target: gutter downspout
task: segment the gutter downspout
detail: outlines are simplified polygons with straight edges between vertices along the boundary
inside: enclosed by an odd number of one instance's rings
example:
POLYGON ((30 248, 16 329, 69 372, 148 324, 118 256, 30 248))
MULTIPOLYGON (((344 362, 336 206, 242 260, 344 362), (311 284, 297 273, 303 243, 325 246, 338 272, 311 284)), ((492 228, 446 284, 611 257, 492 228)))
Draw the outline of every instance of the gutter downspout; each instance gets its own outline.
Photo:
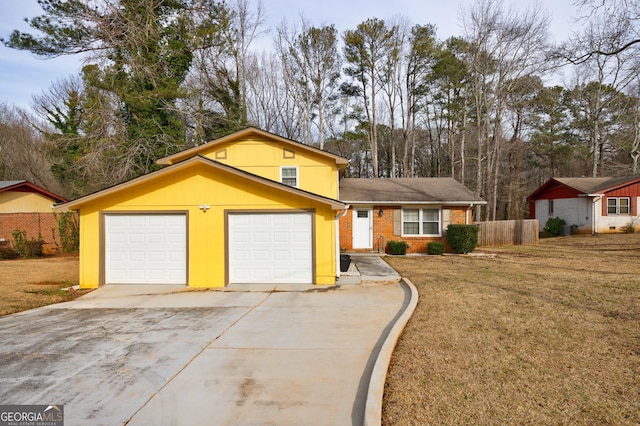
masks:
POLYGON ((592 235, 597 235, 597 227, 596 202, 603 199, 603 195, 601 194, 589 194, 589 196, 593 196, 592 201, 592 235))
POLYGON ((468 207, 466 212, 465 215, 465 225, 469 225, 470 224, 469 221, 468 212, 473 209, 474 205, 474 203, 470 203, 469 207, 468 207))
POLYGON ((339 220, 347 214, 351 206, 347 204, 344 210, 338 213, 335 218, 335 222, 336 224, 335 229, 336 251, 336 279, 339 278, 341 273, 340 268, 340 239, 339 224, 339 220))

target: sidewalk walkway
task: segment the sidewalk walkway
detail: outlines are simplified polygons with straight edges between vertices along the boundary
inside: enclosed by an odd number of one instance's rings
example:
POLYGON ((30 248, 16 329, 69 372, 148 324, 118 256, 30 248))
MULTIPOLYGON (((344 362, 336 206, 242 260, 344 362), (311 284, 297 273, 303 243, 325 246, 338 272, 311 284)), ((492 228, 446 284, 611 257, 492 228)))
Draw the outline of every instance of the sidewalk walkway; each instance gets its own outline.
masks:
POLYGON ((361 253, 350 253, 351 259, 351 263, 349 269, 346 273, 341 273, 340 277, 338 281, 338 285, 346 285, 359 284, 363 285, 372 284, 387 284, 400 282, 401 278, 399 274, 392 268, 377 254, 361 253))

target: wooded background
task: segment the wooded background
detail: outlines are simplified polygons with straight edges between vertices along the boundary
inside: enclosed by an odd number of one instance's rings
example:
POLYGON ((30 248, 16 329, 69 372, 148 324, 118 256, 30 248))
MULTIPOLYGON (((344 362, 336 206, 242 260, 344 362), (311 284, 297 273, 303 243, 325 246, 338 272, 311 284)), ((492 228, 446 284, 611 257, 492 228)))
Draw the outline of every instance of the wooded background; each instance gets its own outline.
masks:
POLYGON ((251 125, 350 158, 347 176, 374 178, 452 176, 489 202, 474 212, 477 220, 519 219, 527 216, 526 196, 551 176, 617 176, 637 174, 640 154, 639 0, 578 0, 576 12, 583 29, 565 41, 549 39, 549 17, 538 7, 508 7, 498 0, 479 0, 461 13, 463 35, 439 41, 434 23, 415 23, 400 15, 388 20, 373 17, 340 34, 333 25, 318 26, 304 18, 268 29, 263 5, 260 1, 164 0, 39 0, 44 15, 30 20, 33 33, 15 31, 1 42, 12 48, 31 51, 39 56, 83 55, 85 65, 79 75, 70 75, 34 97, 30 111, 8 104, 0 104, 0 180, 25 179, 72 199, 157 169, 154 160, 251 125), (273 39, 273 48, 258 50, 255 45, 266 37, 273 39), (560 82, 559 71, 571 77, 560 82))

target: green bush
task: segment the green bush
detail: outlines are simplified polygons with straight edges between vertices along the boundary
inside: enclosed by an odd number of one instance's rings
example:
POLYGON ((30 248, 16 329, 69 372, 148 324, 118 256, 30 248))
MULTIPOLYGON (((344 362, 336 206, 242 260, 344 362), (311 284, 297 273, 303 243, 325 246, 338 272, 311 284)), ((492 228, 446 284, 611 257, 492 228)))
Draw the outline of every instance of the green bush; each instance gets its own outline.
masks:
POLYGON ((452 224, 447 227, 447 239, 453 251, 459 254, 466 254, 471 252, 476 248, 478 241, 479 225, 472 225, 452 224))
POLYGON ((409 245, 407 242, 403 241, 389 241, 387 244, 388 252, 393 255, 402 255, 406 254, 407 248, 408 250, 409 245))
POLYGON ((433 241, 435 242, 431 242, 427 243, 427 253, 430 255, 442 255, 445 251, 445 243, 437 241, 433 241))
POLYGON ((565 220, 556 216, 555 218, 549 218, 546 223, 543 229, 544 233, 551 236, 558 236, 561 234, 562 226, 567 224, 565 220))
POLYGON ((12 233, 12 243, 13 249, 18 255, 22 257, 26 257, 26 231, 22 230, 14 230, 12 233))
POLYGON ((27 240, 26 235, 26 231, 22 230, 14 230, 12 233, 12 250, 19 256, 29 258, 42 256, 43 252, 43 246, 44 242, 39 234, 37 240, 31 237, 31 240, 27 240))

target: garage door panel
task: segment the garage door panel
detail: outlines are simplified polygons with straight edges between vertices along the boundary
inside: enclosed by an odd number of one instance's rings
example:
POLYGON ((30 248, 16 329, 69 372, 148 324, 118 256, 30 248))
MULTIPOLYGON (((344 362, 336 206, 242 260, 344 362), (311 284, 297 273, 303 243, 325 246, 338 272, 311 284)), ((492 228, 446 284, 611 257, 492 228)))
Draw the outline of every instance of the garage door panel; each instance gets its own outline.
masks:
POLYGON ((276 261, 289 261, 290 257, 290 252, 288 249, 287 251, 281 250, 275 250, 273 254, 275 262, 276 261))
POLYGON ((136 232, 130 232, 128 235, 128 242, 132 244, 144 244, 146 235, 144 233, 136 232))
POLYGON ((145 226, 146 219, 147 221, 149 217, 150 216, 125 216, 129 218, 128 222, 130 226, 135 227, 141 227, 145 226))
POLYGON ((243 214, 229 214, 228 220, 229 250, 229 283, 312 283, 312 220, 311 213, 263 213, 243 214))
POLYGON ((166 234, 157 232, 153 232, 148 234, 149 243, 154 244, 161 244, 165 243, 165 240, 167 236, 166 234))
POLYGON ((311 257, 311 253, 307 251, 298 251, 294 252, 293 257, 294 261, 299 262, 309 262, 312 260, 311 257))
POLYGON ((160 215, 148 214, 150 215, 105 215, 105 280, 107 284, 186 284, 186 215, 160 215))

